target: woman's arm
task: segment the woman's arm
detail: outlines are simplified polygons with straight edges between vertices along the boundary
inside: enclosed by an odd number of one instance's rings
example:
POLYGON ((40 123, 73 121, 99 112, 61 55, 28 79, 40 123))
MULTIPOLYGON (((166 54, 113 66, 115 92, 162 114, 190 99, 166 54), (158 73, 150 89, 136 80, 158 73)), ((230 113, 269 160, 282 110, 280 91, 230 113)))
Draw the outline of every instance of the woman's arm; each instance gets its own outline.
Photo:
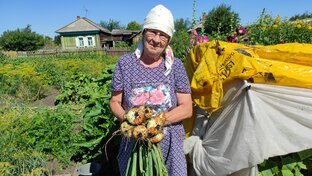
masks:
POLYGON ((177 107, 176 107, 169 111, 164 113, 166 119, 165 124, 167 125, 182 121, 183 120, 191 117, 193 108, 192 103, 191 94, 181 93, 177 93, 177 100, 178 104, 177 107))
POLYGON ((125 110, 123 108, 121 104, 122 102, 122 93, 123 95, 122 91, 117 91, 119 92, 112 92, 112 97, 110 101, 110 107, 112 111, 112 112, 117 118, 121 123, 124 119, 125 110))

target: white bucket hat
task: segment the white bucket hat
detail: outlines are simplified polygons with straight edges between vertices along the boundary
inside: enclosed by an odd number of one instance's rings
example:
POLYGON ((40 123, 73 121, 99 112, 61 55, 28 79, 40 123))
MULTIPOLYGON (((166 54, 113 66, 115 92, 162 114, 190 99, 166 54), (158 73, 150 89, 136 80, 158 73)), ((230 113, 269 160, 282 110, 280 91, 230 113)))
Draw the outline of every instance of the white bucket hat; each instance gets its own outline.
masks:
MULTIPOLYGON (((170 36, 170 41, 174 33, 174 21, 173 16, 169 9, 160 4, 159 4, 150 10, 144 20, 143 29, 144 32, 144 29, 155 29, 163 32, 170 36)), ((165 73, 166 77, 171 71, 174 58, 173 52, 169 44, 165 50, 165 63, 166 69, 165 73)), ((143 53, 143 42, 141 39, 141 41, 138 45, 137 49, 135 51, 137 58, 140 58, 142 53, 143 53)))

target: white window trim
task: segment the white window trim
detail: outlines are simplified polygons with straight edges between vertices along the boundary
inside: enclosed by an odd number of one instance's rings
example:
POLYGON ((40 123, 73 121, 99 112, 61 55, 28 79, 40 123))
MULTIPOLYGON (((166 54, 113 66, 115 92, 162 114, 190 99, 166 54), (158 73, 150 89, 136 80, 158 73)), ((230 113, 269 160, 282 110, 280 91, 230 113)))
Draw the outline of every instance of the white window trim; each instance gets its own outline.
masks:
POLYGON ((86 36, 85 39, 86 39, 86 43, 87 47, 94 47, 95 45, 95 37, 93 36, 86 36), (89 37, 91 37, 92 41, 92 45, 89 45, 88 40, 89 37))
POLYGON ((76 42, 76 46, 77 48, 90 47, 94 47, 96 46, 95 41, 95 37, 93 36, 78 36, 75 38, 76 42), (92 45, 89 45, 88 40, 89 37, 93 38, 92 39, 92 45), (78 39, 82 38, 83 42, 83 46, 80 45, 80 40, 78 39))
POLYGON ((80 48, 85 47, 86 43, 85 44, 85 39, 84 38, 86 37, 81 36, 77 36, 76 39, 76 47, 80 48), (78 39, 82 38, 83 42, 83 46, 80 45, 80 40, 78 39))

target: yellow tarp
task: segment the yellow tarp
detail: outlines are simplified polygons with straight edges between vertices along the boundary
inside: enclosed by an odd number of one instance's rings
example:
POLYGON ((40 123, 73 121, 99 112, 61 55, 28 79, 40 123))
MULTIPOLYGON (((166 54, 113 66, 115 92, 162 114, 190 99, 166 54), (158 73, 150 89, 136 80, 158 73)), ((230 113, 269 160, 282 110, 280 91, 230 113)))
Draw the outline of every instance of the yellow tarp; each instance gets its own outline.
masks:
MULTIPOLYGON (((268 46, 263 46, 259 45, 255 46, 247 46, 242 44, 212 41, 200 44, 194 47, 190 52, 187 58, 186 65, 187 72, 191 81, 192 97, 195 104, 211 113, 212 113, 218 109, 223 98, 223 84, 237 78, 252 81, 256 83, 261 83, 309 88, 312 88, 312 44, 307 44, 291 43, 268 46)), ((190 125, 190 121, 186 121, 185 124, 190 125)))
POLYGON ((312 44, 303 44, 293 43, 268 46, 248 46, 241 44, 223 42, 219 41, 219 47, 215 41, 212 42, 208 42, 198 45, 191 50, 187 59, 186 69, 190 77, 193 99, 196 104, 202 108, 210 112, 213 112, 217 110, 222 100, 223 94, 223 84, 236 78, 253 80, 254 82, 259 83, 275 84, 279 85, 312 88, 312 44))

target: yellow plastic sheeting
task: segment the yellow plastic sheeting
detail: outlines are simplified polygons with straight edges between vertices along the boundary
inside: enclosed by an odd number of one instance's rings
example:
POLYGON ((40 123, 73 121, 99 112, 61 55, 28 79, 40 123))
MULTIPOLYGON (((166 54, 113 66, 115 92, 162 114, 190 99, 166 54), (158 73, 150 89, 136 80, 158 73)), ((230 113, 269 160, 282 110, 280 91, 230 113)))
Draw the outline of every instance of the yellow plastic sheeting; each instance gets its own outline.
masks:
POLYGON ((236 78, 247 80, 250 80, 256 83, 261 83, 308 88, 312 88, 312 44, 303 44, 293 43, 268 46, 247 46, 242 44, 211 41, 195 46, 190 52, 186 64, 186 69, 191 81, 192 95, 194 103, 203 109, 211 113, 218 109, 223 98, 223 84, 236 78))

